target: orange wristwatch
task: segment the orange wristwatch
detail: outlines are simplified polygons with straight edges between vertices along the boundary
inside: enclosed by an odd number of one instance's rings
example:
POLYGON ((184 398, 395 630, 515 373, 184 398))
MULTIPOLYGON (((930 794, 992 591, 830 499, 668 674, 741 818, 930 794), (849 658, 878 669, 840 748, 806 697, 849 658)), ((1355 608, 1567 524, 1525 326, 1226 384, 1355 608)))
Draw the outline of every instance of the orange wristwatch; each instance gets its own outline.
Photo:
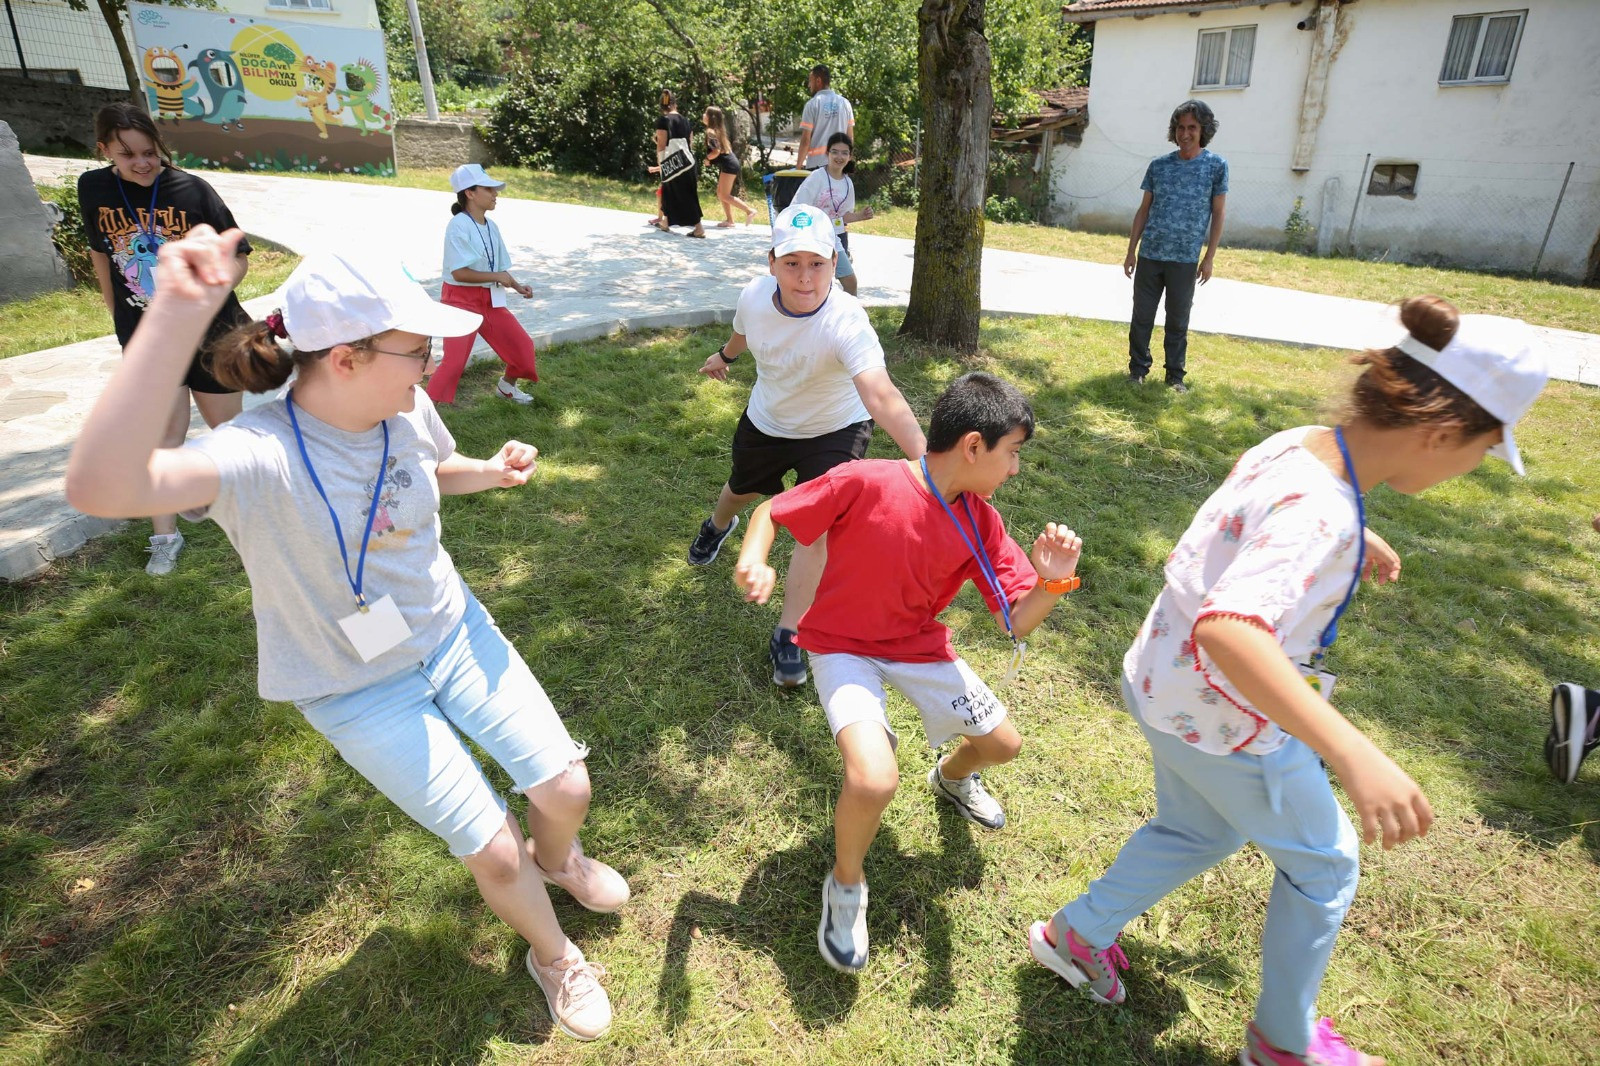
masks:
POLYGON ((1067 594, 1075 591, 1081 587, 1081 578, 1075 574, 1066 578, 1045 580, 1042 585, 1048 593, 1059 595, 1067 594))

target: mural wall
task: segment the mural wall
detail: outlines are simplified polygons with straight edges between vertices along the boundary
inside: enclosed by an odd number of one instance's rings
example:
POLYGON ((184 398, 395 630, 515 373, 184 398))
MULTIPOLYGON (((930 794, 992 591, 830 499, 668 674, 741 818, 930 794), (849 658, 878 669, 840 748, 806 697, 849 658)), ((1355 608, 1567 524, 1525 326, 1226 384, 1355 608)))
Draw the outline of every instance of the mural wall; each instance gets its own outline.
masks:
POLYGON ((287 172, 319 171, 387 176, 394 174, 393 116, 382 34, 377 30, 339 28, 285 18, 267 18, 129 2, 129 19, 134 31, 134 49, 149 107, 179 164, 287 172))

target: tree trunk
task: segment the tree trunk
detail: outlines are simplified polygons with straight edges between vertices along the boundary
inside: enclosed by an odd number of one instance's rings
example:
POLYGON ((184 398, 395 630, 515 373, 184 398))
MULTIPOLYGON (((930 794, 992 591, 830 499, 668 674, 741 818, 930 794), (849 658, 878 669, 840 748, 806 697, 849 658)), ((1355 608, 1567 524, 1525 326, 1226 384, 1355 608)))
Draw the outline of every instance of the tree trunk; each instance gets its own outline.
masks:
POLYGON ((967 352, 977 351, 987 156, 993 106, 989 49, 984 35, 986 0, 923 0, 919 15, 919 89, 924 122, 913 274, 908 308, 900 333, 967 352))
POLYGON ((127 40, 122 30, 121 21, 121 11, 114 0, 97 0, 97 5, 106 23, 117 49, 124 71, 129 91, 135 103, 145 106, 146 101, 127 40))

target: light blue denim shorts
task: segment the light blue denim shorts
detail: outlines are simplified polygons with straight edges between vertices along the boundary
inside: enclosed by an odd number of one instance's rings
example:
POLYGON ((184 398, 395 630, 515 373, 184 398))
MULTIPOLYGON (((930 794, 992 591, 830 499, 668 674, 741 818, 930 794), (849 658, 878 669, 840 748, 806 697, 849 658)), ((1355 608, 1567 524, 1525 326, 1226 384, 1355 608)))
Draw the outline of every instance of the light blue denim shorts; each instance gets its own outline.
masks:
POLYGON ((464 618, 426 661, 354 692, 325 697, 297 705, 309 723, 332 742, 344 759, 412 819, 444 839, 454 857, 467 857, 483 849, 505 824, 507 804, 491 785, 462 738, 470 738, 508 773, 518 794, 550 780, 587 756, 587 748, 573 740, 536 678, 478 600, 468 592, 464 618))

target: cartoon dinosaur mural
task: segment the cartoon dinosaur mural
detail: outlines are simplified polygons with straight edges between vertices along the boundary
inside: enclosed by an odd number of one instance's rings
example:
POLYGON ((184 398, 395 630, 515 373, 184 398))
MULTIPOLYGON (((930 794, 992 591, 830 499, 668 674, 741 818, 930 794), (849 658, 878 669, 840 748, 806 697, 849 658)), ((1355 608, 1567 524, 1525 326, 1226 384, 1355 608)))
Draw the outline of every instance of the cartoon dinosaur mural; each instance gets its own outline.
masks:
POLYGON ((175 52, 165 48, 156 47, 146 50, 142 59, 148 109, 158 122, 170 117, 175 124, 182 118, 198 116, 202 110, 198 100, 198 86, 194 79, 185 76, 181 57, 175 52))
POLYGON ((309 54, 302 58, 302 88, 295 93, 296 103, 306 108, 322 139, 328 139, 327 122, 330 116, 339 113, 341 105, 337 98, 330 109, 329 98, 337 89, 337 68, 333 62, 319 62, 309 54))
POLYGON ((190 69, 194 69, 209 98, 209 105, 201 116, 205 122, 220 125, 225 132, 231 124, 242 130, 242 117, 246 101, 241 72, 230 51, 206 47, 188 65, 190 69))
POLYGON ((393 115, 372 101, 371 97, 380 90, 380 80, 376 65, 368 60, 362 59, 352 64, 347 64, 340 69, 347 87, 337 92, 340 103, 349 109, 362 137, 371 132, 369 125, 384 132, 391 132, 395 123, 393 115))

